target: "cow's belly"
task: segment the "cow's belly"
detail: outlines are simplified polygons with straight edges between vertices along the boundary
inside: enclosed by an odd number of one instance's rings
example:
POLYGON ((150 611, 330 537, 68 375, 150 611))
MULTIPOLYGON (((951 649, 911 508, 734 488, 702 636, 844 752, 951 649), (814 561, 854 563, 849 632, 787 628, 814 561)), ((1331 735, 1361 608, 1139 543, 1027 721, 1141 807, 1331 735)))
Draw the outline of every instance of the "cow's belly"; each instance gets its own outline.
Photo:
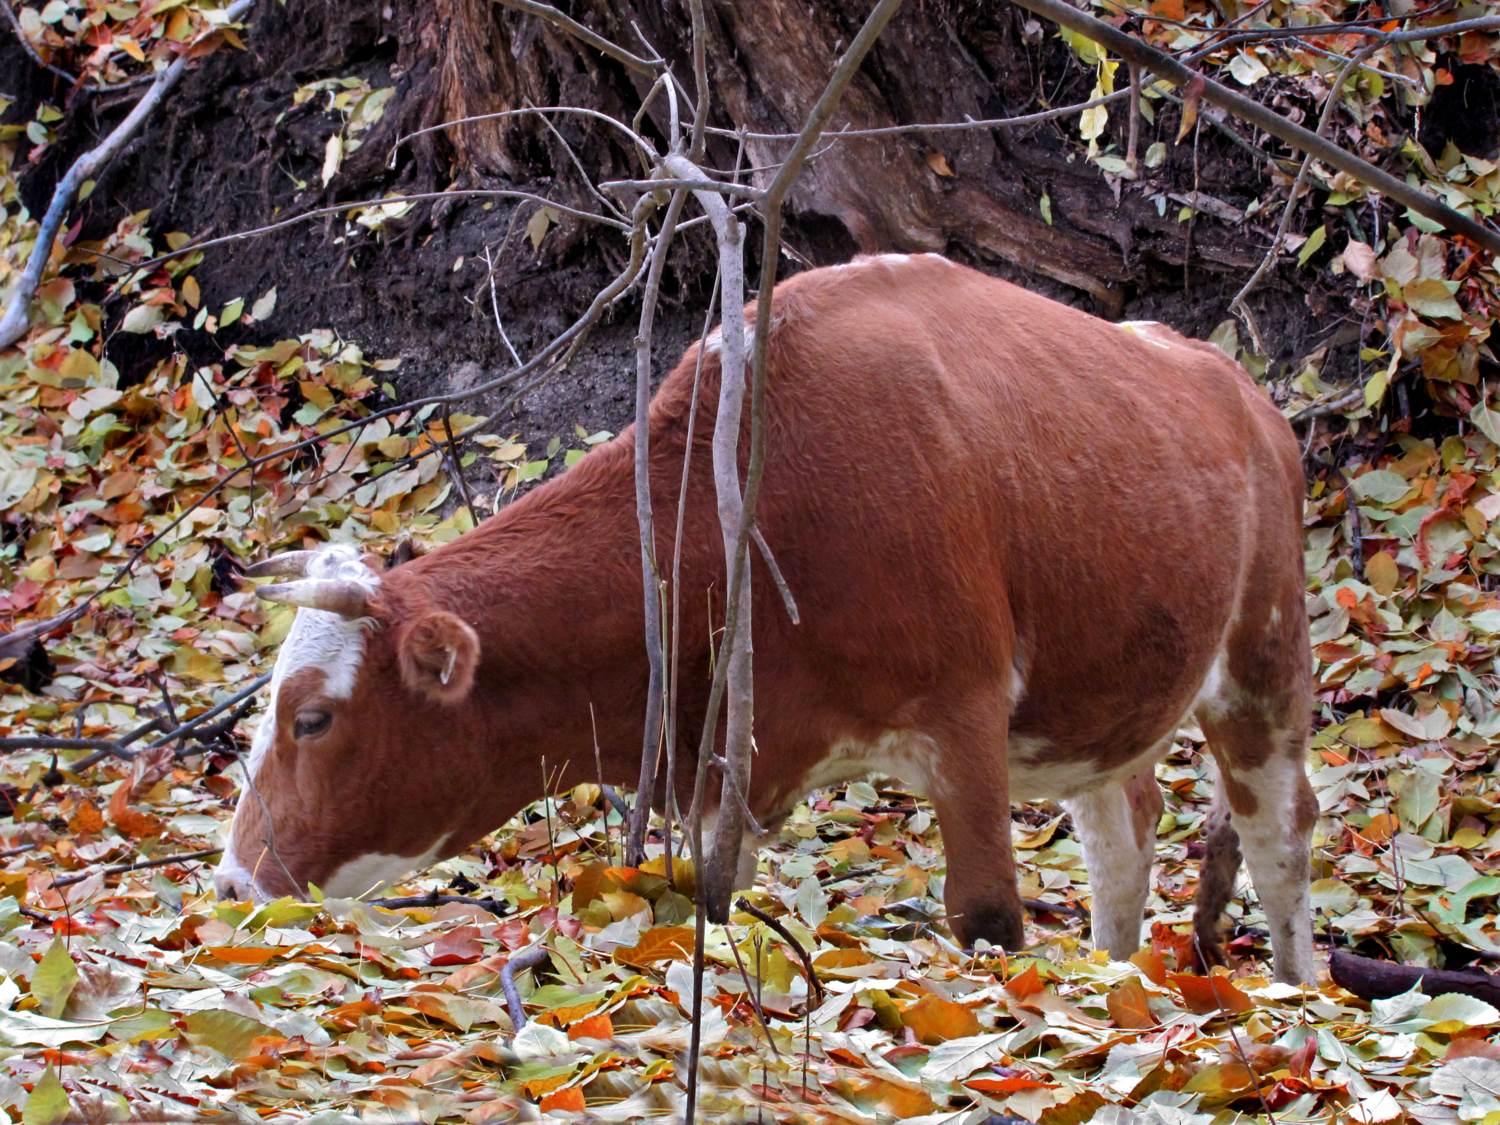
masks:
MULTIPOLYGON (((895 777, 916 792, 928 794, 940 765, 940 752, 934 739, 914 730, 890 730, 871 740, 843 740, 835 744, 798 779, 782 785, 768 805, 776 815, 784 815, 811 791, 832 787, 871 776, 895 777)), ((1015 801, 1068 799, 1112 782, 1121 782, 1143 768, 1151 768, 1166 749, 1176 725, 1135 754, 1112 754, 1108 760, 1065 758, 1043 740, 1020 735, 1011 737, 1009 746, 1010 798, 1015 801)), ((972 753, 994 752, 988 748, 975 748, 972 753)))

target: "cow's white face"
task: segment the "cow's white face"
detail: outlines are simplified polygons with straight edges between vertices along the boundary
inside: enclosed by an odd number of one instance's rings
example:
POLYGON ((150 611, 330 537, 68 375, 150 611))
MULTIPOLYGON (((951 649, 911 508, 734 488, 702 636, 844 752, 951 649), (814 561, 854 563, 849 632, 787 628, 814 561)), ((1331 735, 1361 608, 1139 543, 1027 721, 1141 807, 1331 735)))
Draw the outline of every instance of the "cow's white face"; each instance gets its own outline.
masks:
POLYGON ((412 764, 410 740, 433 736, 421 713, 463 699, 472 684, 479 646, 471 628, 449 613, 427 612, 402 622, 389 622, 380 601, 383 579, 354 546, 335 545, 262 564, 261 571, 297 577, 297 581, 261 588, 261 596, 300 607, 274 667, 267 706, 254 738, 229 842, 213 877, 220 897, 259 899, 304 892, 309 882, 335 897, 354 897, 391 882, 437 859, 450 836, 438 816, 411 816, 399 791, 399 774, 412 764))

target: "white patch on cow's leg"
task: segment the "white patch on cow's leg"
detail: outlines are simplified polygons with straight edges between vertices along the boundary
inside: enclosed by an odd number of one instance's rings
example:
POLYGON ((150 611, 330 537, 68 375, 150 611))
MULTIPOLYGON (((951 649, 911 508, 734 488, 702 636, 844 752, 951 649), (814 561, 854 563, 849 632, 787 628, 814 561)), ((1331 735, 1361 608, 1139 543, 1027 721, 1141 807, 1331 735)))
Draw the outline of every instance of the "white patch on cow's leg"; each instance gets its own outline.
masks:
POLYGON ((432 865, 451 835, 446 833, 430 849, 418 856, 408 856, 372 853, 347 862, 339 867, 320 888, 328 898, 356 898, 398 882, 411 873, 418 872, 432 865))
POLYGON ((1138 780, 1122 785, 1116 783, 1065 801, 1083 849, 1092 895, 1091 919, 1094 947, 1108 951, 1113 960, 1125 960, 1140 948, 1141 930, 1148 893, 1161 800, 1153 772, 1149 770, 1138 780))
POLYGON ((1317 974, 1313 940, 1310 894, 1310 829, 1303 831, 1296 825, 1299 792, 1308 785, 1301 762, 1279 755, 1258 769, 1235 773, 1236 782, 1255 797, 1255 811, 1248 815, 1236 809, 1233 819, 1244 860, 1271 933, 1276 981, 1288 984, 1315 983, 1317 974))

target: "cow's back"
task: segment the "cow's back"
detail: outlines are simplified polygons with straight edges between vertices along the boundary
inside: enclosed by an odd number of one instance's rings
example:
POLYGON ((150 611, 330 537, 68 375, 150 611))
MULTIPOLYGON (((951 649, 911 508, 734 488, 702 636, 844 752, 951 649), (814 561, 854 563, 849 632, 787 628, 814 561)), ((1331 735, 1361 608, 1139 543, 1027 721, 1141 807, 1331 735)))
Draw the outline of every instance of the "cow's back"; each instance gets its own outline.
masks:
MULTIPOLYGON (((768 458, 757 520, 800 606, 802 624, 789 625, 768 582, 757 594, 758 740, 776 741, 778 692, 797 721, 785 740, 804 746, 922 727, 924 715, 989 684, 1013 685, 1012 756, 1019 783, 1054 795, 1132 759, 1168 734, 1191 704, 1225 640, 1242 593, 1258 568, 1282 598, 1300 577, 1300 479, 1291 431, 1244 373, 1217 350, 1155 325, 1114 325, 936 257, 885 256, 797 276, 777 289, 770 356, 768 458), (1099 767, 1079 774, 1081 758, 1099 767)), ((655 404, 659 415, 681 414, 697 357, 691 350, 655 404)), ((705 357, 705 416, 717 391, 714 357, 705 357)))

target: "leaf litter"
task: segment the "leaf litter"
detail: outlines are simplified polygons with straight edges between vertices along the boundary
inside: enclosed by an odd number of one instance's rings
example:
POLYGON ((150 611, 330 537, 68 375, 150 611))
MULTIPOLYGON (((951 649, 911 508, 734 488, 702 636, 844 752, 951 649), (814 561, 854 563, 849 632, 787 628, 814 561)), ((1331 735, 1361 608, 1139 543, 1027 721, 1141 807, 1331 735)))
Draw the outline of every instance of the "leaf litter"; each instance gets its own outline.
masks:
MULTIPOLYGON (((621 1121, 679 1113, 691 1021, 692 864, 616 867, 621 821, 592 783, 557 793, 407 888, 437 901, 396 910, 356 901, 219 903, 196 855, 223 844, 252 715, 235 731, 70 770, 88 751, 10 753, 0 787, 0 1112, 31 1125, 81 1119, 499 1121, 544 1115, 621 1121), (527 1023, 516 1031, 501 982, 508 961, 540 947, 546 960, 516 977, 527 1023), (108 874, 105 868, 153 860, 164 865, 108 874), (486 904, 440 901, 453 888, 486 904)), ((1248 887, 1229 913, 1233 973, 1197 974, 1188 934, 1210 784, 1199 731, 1185 729, 1158 774, 1167 792, 1149 909, 1150 944, 1125 964, 1089 952, 1079 909, 1090 900, 1080 849, 1058 807, 1029 804, 1013 814, 1023 894, 1039 903, 1022 956, 957 950, 942 920, 943 849, 929 805, 880 778, 812 796, 765 849, 749 904, 774 917, 813 962, 814 983, 782 934, 748 912, 708 931, 701 1076, 705 1114, 728 1119, 973 1122, 997 1112, 1044 1124, 1216 1125, 1269 1110, 1281 1121, 1500 1122, 1500 1010, 1470 996, 1409 994, 1366 1003, 1332 984, 1309 990, 1269 983, 1264 920, 1248 887)), ((117 372, 101 346, 106 324, 167 341, 269 318, 275 289, 207 308, 194 275, 202 255, 135 269, 187 235, 153 235, 142 212, 97 243, 62 239, 45 276, 30 336, 0 357, 0 611, 14 628, 51 619, 91 598, 88 610, 46 642, 52 668, 1 660, 0 735, 113 740, 153 719, 161 730, 225 702, 269 667, 291 611, 259 603, 234 582, 237 564, 261 551, 342 539, 386 554, 405 538, 434 547, 472 526, 453 500, 439 419, 408 411, 323 440, 391 398, 384 362, 327 330, 223 351, 222 362, 196 366, 181 351, 144 372, 117 372), (288 454, 232 479, 245 457, 288 454)), ((1492 771, 1500 723, 1495 656, 1500 647, 1500 420, 1484 378, 1499 287, 1493 265, 1409 218, 1346 240, 1321 225, 1288 241, 1300 268, 1353 275, 1362 314, 1386 340, 1362 350, 1358 391, 1323 381, 1323 354, 1278 374, 1223 325, 1214 340, 1268 382, 1288 415, 1335 403, 1348 428, 1313 435, 1317 450, 1370 433, 1364 454, 1316 474, 1307 511, 1308 596, 1319 715, 1309 763, 1320 806, 1313 892, 1322 942, 1433 968, 1500 956, 1500 791, 1492 771), (1377 428, 1387 393, 1402 380, 1420 381, 1458 434, 1437 441, 1377 428)), ((22 32, 45 59, 107 84, 237 38, 206 3, 91 3, 20 9, 22 32)), ((1338 65, 1293 44, 1258 43, 1217 57, 1238 84, 1309 103, 1338 65)), ((578 430, 579 447, 536 455, 475 417, 450 418, 500 486, 490 508, 607 438, 578 430)), ((0 283, 21 268, 37 229, 16 195, 15 147, 24 134, 38 158, 61 112, 44 105, 31 124, 0 128, 0 283)), ((382 113, 386 94, 355 78, 302 86, 292 100, 338 120, 324 181, 382 113)), ((1487 214, 1500 187, 1493 164, 1449 150, 1436 162, 1408 143, 1407 167, 1459 208, 1487 214)), ((1204 42, 1215 16, 1207 3, 1153 0, 1145 34, 1178 50, 1204 42)), ((1365 69, 1345 91, 1370 145, 1385 137, 1380 73, 1365 69)), ((1430 89, 1443 80, 1434 42, 1369 59, 1430 89)), ((1360 185, 1313 169, 1315 188, 1334 210, 1362 202, 1360 185)), ((1091 158, 1112 173, 1107 112, 1085 118, 1091 158)), ((1496 37, 1464 34, 1461 61, 1491 63, 1496 37)), ((1083 40, 1071 44, 1111 90, 1115 67, 1083 40)), ((1347 19, 1354 5, 1299 5, 1298 19, 1347 19)))

